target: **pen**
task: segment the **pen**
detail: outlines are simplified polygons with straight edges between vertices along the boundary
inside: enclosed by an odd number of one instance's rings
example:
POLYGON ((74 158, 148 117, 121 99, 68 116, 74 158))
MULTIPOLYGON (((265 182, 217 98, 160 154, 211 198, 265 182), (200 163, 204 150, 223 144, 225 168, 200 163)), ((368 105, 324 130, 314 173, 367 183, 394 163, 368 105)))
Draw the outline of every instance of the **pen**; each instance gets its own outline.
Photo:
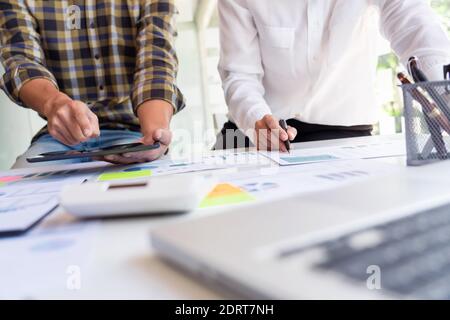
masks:
MULTIPOLYGON (((431 119, 436 121, 449 135, 450 133, 450 123, 448 120, 437 107, 434 103, 430 102, 418 89, 412 89, 411 94, 415 100, 419 102, 427 114, 431 119)), ((397 77, 402 84, 412 84, 412 82, 407 78, 405 74, 399 73, 397 77)))
MULTIPOLYGON (((439 109, 434 106, 418 89, 411 90, 411 95, 421 104, 423 115, 435 148, 440 159, 446 159, 448 156, 446 146, 442 134, 442 126, 439 120, 442 115, 439 109)), ((414 57, 409 60, 408 69, 416 83, 427 82, 427 78, 417 66, 417 61, 414 57)), ((410 82, 403 74, 399 74, 398 79, 404 84, 410 82)), ((425 89, 430 94, 433 98, 433 92, 425 89)))
MULTIPOLYGON (((287 133, 288 133, 287 125, 286 120, 280 120, 279 123, 281 128, 287 133)), ((289 137, 284 143, 286 148, 289 153, 290 153, 290 144, 289 137)))
POLYGON ((411 57, 408 62, 408 69, 413 78, 416 83, 426 83, 423 85, 423 89, 428 92, 428 93, 435 102, 437 106, 447 119, 450 120, 450 110, 447 105, 447 103, 441 95, 437 92, 435 88, 428 84, 428 79, 421 69, 419 69, 418 64, 418 59, 415 57, 411 57))
MULTIPOLYGON (((445 65, 443 68, 444 74, 444 79, 446 80, 450 80, 450 63, 449 65, 445 65)), ((450 94, 450 85, 448 85, 447 87, 446 85, 446 90, 447 94, 450 94)))

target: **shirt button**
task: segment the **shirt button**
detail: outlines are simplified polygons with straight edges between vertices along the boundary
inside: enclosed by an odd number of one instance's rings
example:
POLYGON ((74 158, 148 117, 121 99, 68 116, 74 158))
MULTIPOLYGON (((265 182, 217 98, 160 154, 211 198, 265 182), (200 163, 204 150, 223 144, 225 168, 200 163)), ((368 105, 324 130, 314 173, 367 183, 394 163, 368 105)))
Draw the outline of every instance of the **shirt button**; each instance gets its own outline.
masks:
POLYGON ((90 22, 90 28, 93 29, 95 28, 95 23, 94 22, 90 22))
POLYGON ((103 85, 99 85, 99 88, 102 92, 104 90, 104 86, 103 85))
POLYGON ((94 56, 95 59, 98 60, 100 59, 100 56, 97 52, 94 56))

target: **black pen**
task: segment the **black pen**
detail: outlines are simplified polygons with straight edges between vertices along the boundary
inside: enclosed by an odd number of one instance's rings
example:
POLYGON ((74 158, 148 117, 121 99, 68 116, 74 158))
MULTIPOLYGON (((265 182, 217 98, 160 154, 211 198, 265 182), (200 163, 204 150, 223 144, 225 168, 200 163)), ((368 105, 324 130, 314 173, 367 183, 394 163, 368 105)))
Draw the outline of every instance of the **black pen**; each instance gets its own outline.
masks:
MULTIPOLYGON (((447 65, 443 67, 444 73, 444 79, 446 80, 450 80, 450 64, 448 65, 447 65)), ((446 89, 447 94, 450 94, 450 85, 448 85, 447 84, 446 89)))
MULTIPOLYGON (((279 123, 280 127, 288 134, 287 124, 286 120, 280 120, 279 123)), ((288 138, 284 143, 286 148, 289 153, 290 153, 290 145, 289 136, 288 138)))
MULTIPOLYGON (((423 89, 428 92, 428 93, 435 102, 440 110, 444 113, 445 117, 450 121, 450 110, 447 105, 447 103, 444 99, 433 87, 428 85, 423 85, 423 89)), ((418 68, 418 59, 415 57, 411 57, 408 62, 408 69, 412 76, 415 82, 420 84, 421 82, 425 83, 429 82, 428 79, 422 70, 418 68)))

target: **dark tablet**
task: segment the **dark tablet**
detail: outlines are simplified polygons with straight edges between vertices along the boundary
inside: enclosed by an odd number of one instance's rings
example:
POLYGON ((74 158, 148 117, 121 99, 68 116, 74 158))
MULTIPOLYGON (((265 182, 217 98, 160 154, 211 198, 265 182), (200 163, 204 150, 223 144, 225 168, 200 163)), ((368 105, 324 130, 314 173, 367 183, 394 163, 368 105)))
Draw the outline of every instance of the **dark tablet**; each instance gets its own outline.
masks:
POLYGON ((70 159, 91 158, 104 157, 104 156, 138 152, 153 150, 160 148, 160 143, 156 143, 152 145, 146 145, 139 143, 132 143, 130 144, 125 144, 112 146, 104 148, 93 149, 89 149, 78 151, 74 150, 58 152, 52 152, 44 153, 32 158, 27 158, 27 162, 33 163, 53 161, 66 160, 70 159))

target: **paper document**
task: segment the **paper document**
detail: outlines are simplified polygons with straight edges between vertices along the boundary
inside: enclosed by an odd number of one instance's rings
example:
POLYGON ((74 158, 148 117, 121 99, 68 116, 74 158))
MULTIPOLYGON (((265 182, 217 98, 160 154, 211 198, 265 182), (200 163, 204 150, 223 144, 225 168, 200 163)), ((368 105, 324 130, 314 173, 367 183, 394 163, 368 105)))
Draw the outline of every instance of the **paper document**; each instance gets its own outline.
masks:
MULTIPOLYGON (((258 170, 242 172, 225 176, 220 179, 224 184, 229 184, 240 189, 241 198, 245 194, 245 199, 252 199, 252 201, 270 201, 298 194, 326 190, 384 175, 391 174, 403 167, 367 160, 348 160, 346 161, 319 163, 311 164, 307 166, 297 166, 279 167, 271 174, 261 174, 258 170)), ((232 202, 222 201, 222 205, 237 204, 232 202)))
POLYGON ((92 171, 74 170, 65 170, 63 171, 53 171, 29 174, 16 174, 13 176, 5 174, 0 175, 0 179, 3 183, 0 186, 0 234, 5 233, 16 233, 24 231, 28 229, 58 206, 59 200, 59 193, 63 187, 69 184, 79 184, 89 178, 93 173, 92 171))
POLYGON ((78 293, 86 280, 86 267, 89 261, 93 243, 99 226, 97 222, 71 223, 56 225, 54 221, 51 227, 38 229, 25 236, 0 240, 0 297, 0 299, 26 299, 65 298, 78 293))
POLYGON ((239 152, 235 153, 227 151, 228 152, 217 152, 211 155, 205 155, 199 159, 189 160, 161 160, 144 164, 133 165, 125 167, 113 167, 98 175, 97 181, 108 181, 129 180, 145 178, 153 176, 160 176, 187 173, 210 171, 242 166, 268 164, 272 163, 267 158, 256 152, 239 152))
POLYGON ((395 141, 388 141, 365 144, 346 145, 342 146, 304 149, 293 149, 290 153, 272 152, 264 152, 261 153, 282 166, 298 165, 312 163, 333 161, 359 159, 365 159, 389 157, 402 156, 406 154, 406 148, 404 140, 397 140, 395 141))

